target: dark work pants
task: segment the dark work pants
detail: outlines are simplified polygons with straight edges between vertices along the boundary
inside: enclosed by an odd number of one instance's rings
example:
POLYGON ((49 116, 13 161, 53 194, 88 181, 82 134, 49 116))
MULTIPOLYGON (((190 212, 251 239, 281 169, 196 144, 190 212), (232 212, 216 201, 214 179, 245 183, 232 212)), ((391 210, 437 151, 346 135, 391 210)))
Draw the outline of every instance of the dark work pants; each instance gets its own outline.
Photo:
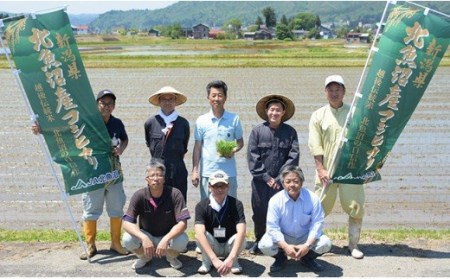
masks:
POLYGON ((266 232, 266 224, 268 205, 270 198, 278 192, 282 190, 282 188, 276 190, 271 188, 263 181, 256 181, 252 180, 252 194, 251 201, 253 213, 252 219, 254 223, 254 232, 256 241, 259 241, 266 232))

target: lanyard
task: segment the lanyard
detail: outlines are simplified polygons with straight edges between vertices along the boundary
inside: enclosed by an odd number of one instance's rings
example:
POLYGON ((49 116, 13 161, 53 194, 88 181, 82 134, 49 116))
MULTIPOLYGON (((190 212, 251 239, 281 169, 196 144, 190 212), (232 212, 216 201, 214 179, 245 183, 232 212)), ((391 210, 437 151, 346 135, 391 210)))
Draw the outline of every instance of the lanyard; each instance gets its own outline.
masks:
POLYGON ((217 221, 219 225, 219 230, 221 227, 221 223, 223 219, 223 218, 226 214, 225 215, 228 205, 228 199, 225 204, 224 208, 223 208, 217 213, 217 215, 215 215, 217 221), (222 209, 224 210, 223 211, 220 217, 220 220, 218 217, 219 214, 220 216, 220 211, 222 211, 222 209))

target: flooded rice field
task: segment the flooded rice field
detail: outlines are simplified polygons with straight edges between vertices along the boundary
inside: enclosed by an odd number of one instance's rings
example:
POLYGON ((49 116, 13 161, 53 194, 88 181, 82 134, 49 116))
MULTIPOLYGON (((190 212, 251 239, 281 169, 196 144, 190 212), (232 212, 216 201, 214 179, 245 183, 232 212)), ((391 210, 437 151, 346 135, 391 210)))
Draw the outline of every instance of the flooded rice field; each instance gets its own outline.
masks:
MULTIPOLYGON (((170 85, 187 95, 188 101, 178 108, 179 113, 190 121, 192 131, 189 151, 185 158, 189 171, 192 165, 193 130, 195 119, 209 110, 205 87, 208 82, 215 79, 222 79, 228 84, 229 90, 226 109, 239 114, 243 124, 245 143, 252 128, 261 121, 255 112, 255 104, 263 96, 270 93, 284 94, 292 99, 296 106, 296 113, 289 123, 297 129, 301 148, 300 164, 305 173, 306 179, 305 187, 313 189, 314 163, 307 147, 308 123, 311 113, 327 102, 323 93, 323 83, 326 76, 337 73, 344 76, 347 86, 346 102, 351 102, 363 68, 256 68, 252 69, 230 68, 226 69, 218 68, 196 69, 181 68, 177 69, 87 69, 88 75, 94 92, 108 88, 115 92, 118 98, 114 115, 122 119, 126 126, 131 141, 122 158, 127 198, 144 185, 144 168, 150 157, 144 141, 144 121, 158 110, 147 102, 149 96, 163 86, 170 85)), ((366 184, 366 215, 363 227, 372 229, 402 227, 437 229, 450 227, 450 188, 447 184, 450 166, 450 109, 449 85, 450 67, 438 69, 423 98, 396 144, 381 172, 382 181, 366 184)), ((10 70, 0 70, 0 90, 2 99, 0 103, 0 152, 1 160, 0 183, 0 228, 15 229, 33 229, 48 228, 71 229, 70 216, 62 200, 47 161, 35 136, 30 132, 30 120, 22 94, 10 70)), ((238 196, 243 201, 249 228, 252 232, 250 197, 250 174, 247 167, 245 147, 237 156, 239 189, 238 196)), ((345 226, 347 218, 337 201, 333 212, 326 220, 325 228, 336 228, 345 226)), ((68 196, 68 202, 76 222, 81 224, 81 195, 68 196)), ((195 204, 200 198, 199 191, 190 184, 188 192, 188 205, 193 215, 195 204)), ((105 211, 98 225, 106 229, 108 221, 105 211)), ((60 168, 55 164, 56 173, 59 178, 60 168)), ((191 220, 188 227, 194 226, 191 220)))

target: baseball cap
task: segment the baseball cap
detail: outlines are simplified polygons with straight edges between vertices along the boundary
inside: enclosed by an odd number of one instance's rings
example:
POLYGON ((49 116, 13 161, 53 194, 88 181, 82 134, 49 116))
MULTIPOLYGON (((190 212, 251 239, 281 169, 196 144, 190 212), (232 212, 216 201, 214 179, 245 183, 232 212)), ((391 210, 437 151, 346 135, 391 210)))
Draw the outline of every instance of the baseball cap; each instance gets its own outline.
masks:
POLYGON ((340 84, 345 87, 344 79, 339 75, 331 75, 327 77, 325 81, 325 86, 326 88, 329 84, 334 82, 340 84))
POLYGON ((111 96, 115 102, 116 98, 116 97, 112 91, 107 89, 103 89, 105 90, 101 90, 97 95, 96 101, 97 101, 102 98, 106 96, 111 96))
POLYGON ((209 181, 208 181, 210 185, 214 185, 221 182, 227 184, 229 184, 228 175, 224 172, 220 170, 211 174, 210 178, 209 176, 209 181))

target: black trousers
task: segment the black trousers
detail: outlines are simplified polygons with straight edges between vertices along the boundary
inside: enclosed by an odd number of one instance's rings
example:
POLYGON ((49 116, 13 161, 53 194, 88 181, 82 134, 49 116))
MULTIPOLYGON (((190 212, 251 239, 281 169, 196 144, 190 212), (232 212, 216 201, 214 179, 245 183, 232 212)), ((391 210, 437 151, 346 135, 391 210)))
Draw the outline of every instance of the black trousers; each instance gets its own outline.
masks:
POLYGON ((252 193, 251 200, 252 208, 253 212, 252 219, 254 223, 254 233, 257 242, 262 238, 266 231, 266 226, 268 205, 270 198, 277 193, 283 189, 274 189, 269 187, 265 182, 256 181, 252 180, 252 193))

